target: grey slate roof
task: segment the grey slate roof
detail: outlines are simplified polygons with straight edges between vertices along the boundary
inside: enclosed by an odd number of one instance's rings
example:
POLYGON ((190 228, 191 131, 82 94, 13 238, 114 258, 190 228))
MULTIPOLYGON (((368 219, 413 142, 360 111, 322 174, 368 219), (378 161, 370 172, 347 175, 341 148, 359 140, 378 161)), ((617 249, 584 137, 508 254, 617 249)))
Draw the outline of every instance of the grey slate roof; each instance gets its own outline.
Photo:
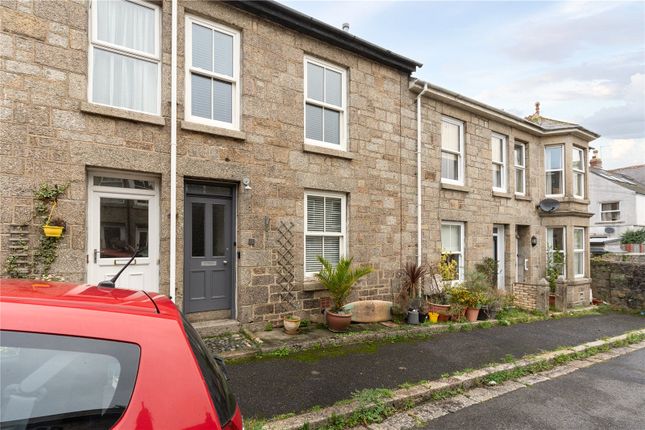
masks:
POLYGON ((640 182, 633 178, 629 176, 613 171, 604 170, 599 168, 590 167, 590 172, 599 176, 616 184, 620 186, 636 192, 637 193, 645 195, 645 184, 640 182))
MULTIPOLYGON (((400 55, 353 35, 348 32, 330 25, 272 0, 254 1, 244 1, 226 0, 227 3, 242 10, 264 18, 312 37, 361 55, 410 74, 423 65, 416 61, 400 55)), ((365 7, 369 7, 368 2, 365 7)))

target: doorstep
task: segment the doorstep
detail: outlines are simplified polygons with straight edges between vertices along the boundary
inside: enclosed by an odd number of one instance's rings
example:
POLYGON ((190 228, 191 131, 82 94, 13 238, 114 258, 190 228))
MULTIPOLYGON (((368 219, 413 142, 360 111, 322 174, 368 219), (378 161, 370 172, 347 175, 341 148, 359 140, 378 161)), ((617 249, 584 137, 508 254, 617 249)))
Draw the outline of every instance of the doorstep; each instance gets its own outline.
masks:
POLYGON ((191 323, 201 337, 205 338, 223 335, 230 333, 239 333, 241 325, 240 321, 229 319, 202 321, 191 323))

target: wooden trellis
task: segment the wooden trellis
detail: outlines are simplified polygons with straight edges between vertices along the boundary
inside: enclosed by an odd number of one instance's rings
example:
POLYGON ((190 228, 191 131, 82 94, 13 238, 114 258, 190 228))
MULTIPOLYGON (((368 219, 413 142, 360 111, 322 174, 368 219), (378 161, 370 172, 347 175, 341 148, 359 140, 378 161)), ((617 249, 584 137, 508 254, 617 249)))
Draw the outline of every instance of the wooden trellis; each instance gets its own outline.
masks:
POLYGON ((278 244, 277 252, 278 256, 278 275, 277 282, 281 288, 280 295, 281 301, 289 304, 294 310, 297 306, 297 298, 295 292, 293 291, 295 274, 294 267, 294 251, 293 234, 292 230, 294 226, 293 222, 288 223, 281 221, 277 230, 278 236, 277 240, 278 244))

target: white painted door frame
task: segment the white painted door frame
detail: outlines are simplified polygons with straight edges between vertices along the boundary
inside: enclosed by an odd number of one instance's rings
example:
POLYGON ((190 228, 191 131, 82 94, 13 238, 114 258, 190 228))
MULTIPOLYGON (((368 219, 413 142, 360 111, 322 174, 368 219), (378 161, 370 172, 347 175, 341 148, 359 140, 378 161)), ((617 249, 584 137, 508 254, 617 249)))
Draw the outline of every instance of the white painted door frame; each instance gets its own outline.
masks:
MULTIPOLYGON (((160 188, 158 179, 152 176, 101 170, 93 170, 88 173, 87 241, 87 283, 96 283, 110 278, 120 270, 130 257, 125 256, 113 257, 101 257, 102 242, 101 237, 102 230, 111 226, 116 229, 121 227, 120 225, 101 222, 101 199, 135 200, 137 204, 147 205, 148 211, 148 225, 147 229, 148 253, 147 257, 137 257, 121 276, 117 282, 117 287, 159 292, 159 247, 160 225, 159 196, 160 188), (121 188, 113 186, 94 185, 94 176, 147 181, 154 183, 154 190, 129 188, 121 188)), ((137 228, 135 234, 139 237, 145 230, 137 228)), ((125 236, 125 227, 120 235, 125 236)))
POLYGON ((501 290, 505 290, 505 229, 504 225, 494 224, 493 227, 493 233, 494 243, 496 247, 495 251, 497 258, 497 267, 498 271, 497 276, 497 288, 501 290))

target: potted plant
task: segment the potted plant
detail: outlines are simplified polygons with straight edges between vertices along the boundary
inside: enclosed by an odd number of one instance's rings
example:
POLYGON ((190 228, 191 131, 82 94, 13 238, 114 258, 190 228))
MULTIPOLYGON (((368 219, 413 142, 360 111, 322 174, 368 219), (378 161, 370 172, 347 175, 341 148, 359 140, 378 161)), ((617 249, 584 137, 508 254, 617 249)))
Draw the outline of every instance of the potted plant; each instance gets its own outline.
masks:
POLYGON ((497 314, 502 308, 506 300, 506 294, 502 291, 496 289, 492 289, 486 293, 480 313, 481 318, 483 314, 483 319, 495 319, 497 314))
POLYGON ((460 285, 455 287, 450 288, 449 292, 450 302, 450 314, 452 320, 458 320, 464 317, 470 300, 469 298, 470 294, 469 290, 460 285))
POLYGON ((62 236, 65 224, 60 218, 52 219, 53 214, 58 202, 59 197, 65 193, 69 185, 49 185, 43 182, 34 194, 37 202, 36 205, 36 211, 44 220, 43 227, 43 234, 47 237, 51 237, 58 238, 62 236))
POLYGON ((60 218, 55 218, 47 221, 43 226, 43 232, 45 236, 58 238, 61 237, 66 227, 65 221, 60 218))
POLYGON ((301 323, 301 318, 297 316, 293 315, 289 315, 284 317, 283 321, 284 329, 287 334, 292 335, 297 334, 299 327, 301 323))
POLYGON ((427 272, 426 267, 410 261, 400 273, 402 280, 400 296, 403 299, 407 298, 408 303, 408 313, 406 321, 411 324, 417 324, 425 320, 421 311, 420 284, 423 280, 427 272))
POLYGON ((630 229, 622 233, 620 237, 621 241, 621 245, 622 249, 628 252, 636 252, 641 253, 645 252, 645 228, 642 228, 634 230, 630 229))
POLYGON ((372 268, 367 266, 362 266, 355 269, 350 268, 354 258, 341 258, 335 266, 319 255, 318 259, 323 266, 320 272, 315 274, 316 279, 329 291, 332 301, 332 305, 331 309, 326 311, 327 324, 330 331, 335 332, 345 332, 351 323, 351 313, 346 313, 343 309, 352 288, 361 278, 372 272, 372 268))

